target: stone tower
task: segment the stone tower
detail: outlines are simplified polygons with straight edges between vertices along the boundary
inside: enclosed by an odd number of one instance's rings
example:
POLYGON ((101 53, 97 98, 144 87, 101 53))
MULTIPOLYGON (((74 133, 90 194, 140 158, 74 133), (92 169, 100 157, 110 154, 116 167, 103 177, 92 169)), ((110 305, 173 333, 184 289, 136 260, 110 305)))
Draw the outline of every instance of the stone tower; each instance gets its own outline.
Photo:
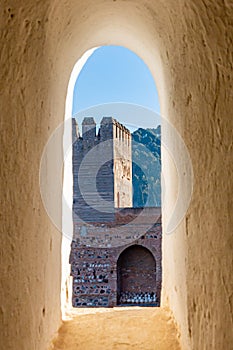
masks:
POLYGON ((131 139, 130 131, 111 117, 104 117, 101 122, 98 134, 96 132, 96 123, 92 117, 85 117, 82 123, 82 138, 77 131, 77 124, 74 118, 72 123, 73 146, 73 210, 76 220, 80 219, 85 222, 106 222, 113 221, 115 208, 119 208, 132 207, 132 162, 131 139))

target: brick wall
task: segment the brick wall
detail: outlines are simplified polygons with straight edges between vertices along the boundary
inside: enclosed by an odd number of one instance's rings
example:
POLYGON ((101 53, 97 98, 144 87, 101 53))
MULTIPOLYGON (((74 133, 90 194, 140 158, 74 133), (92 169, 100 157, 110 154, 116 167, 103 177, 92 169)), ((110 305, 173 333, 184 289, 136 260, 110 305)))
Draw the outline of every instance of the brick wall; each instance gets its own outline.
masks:
MULTIPOLYGON (((73 297, 72 301, 74 307, 86 307, 99 306, 112 307, 118 304, 149 305, 159 305, 160 299, 162 271, 161 264, 161 242, 162 236, 161 215, 155 224, 153 224, 147 232, 135 239, 135 232, 144 232, 145 225, 131 224, 128 229, 128 233, 122 241, 121 237, 117 242, 117 233, 114 240, 105 242, 104 243, 103 232, 113 228, 102 226, 100 228, 102 232, 102 241, 96 241, 95 233, 96 227, 92 226, 87 227, 86 237, 76 234, 73 240, 71 249, 70 260, 72 268, 71 274, 73 277, 73 297), (120 297, 121 292, 129 292, 139 294, 144 294, 144 299, 142 298, 141 302, 121 302, 120 297), (145 297, 145 293, 152 293, 156 294, 156 300, 149 301, 145 297), (130 247, 134 248, 128 257, 127 250, 130 247), (128 271, 128 276, 124 282, 125 273, 128 271), (121 256, 126 263, 124 266, 121 256), (127 261, 132 264, 128 266, 127 261), (97 246, 102 243, 102 247, 97 246)), ((118 229, 121 231, 123 226, 120 225, 118 229)), ((135 297, 135 295, 131 295, 130 298, 135 297)), ((111 233, 107 237, 111 237, 111 233)))

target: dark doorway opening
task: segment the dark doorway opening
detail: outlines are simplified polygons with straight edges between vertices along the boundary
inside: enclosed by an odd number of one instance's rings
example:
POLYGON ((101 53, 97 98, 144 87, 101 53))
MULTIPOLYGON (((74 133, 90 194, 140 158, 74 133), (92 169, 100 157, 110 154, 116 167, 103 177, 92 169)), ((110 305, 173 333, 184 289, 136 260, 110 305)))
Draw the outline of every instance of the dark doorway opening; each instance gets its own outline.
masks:
POLYGON ((117 301, 118 305, 143 306, 158 306, 156 291, 156 264, 153 254, 146 248, 139 245, 134 245, 125 249, 120 255, 117 264, 117 301))

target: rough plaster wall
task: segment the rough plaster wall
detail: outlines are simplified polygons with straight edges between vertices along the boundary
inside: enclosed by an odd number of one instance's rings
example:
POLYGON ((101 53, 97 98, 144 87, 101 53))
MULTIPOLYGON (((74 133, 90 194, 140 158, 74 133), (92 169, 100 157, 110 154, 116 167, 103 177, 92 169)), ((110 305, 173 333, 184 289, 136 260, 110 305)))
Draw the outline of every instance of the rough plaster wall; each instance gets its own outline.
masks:
MULTIPOLYGON (((164 237, 164 281, 163 300, 172 310, 181 329, 181 338, 184 349, 228 349, 231 341, 229 331, 232 325, 231 275, 232 257, 232 244, 230 215, 232 208, 229 198, 232 188, 230 177, 231 171, 232 131, 230 79, 232 74, 232 27, 230 21, 232 14, 232 1, 200 1, 149 0, 121 1, 95 0, 26 2, 15 0, 8 7, 8 1, 3 1, 1 16, 1 65, 2 128, 1 171, 3 187, 1 196, 6 200, 1 211, 3 218, 1 228, 2 232, 3 286, 1 290, 1 318, 4 323, 2 349, 44 349, 45 341, 51 336, 59 321, 59 302, 60 242, 59 237, 46 215, 39 198, 38 177, 39 161, 43 147, 50 133, 63 118, 66 92, 70 73, 75 62, 88 49, 97 45, 110 44, 124 45, 141 56, 149 66, 156 79, 160 97, 162 112, 177 128, 183 137, 190 152, 194 169, 195 183, 193 198, 186 218, 173 235, 164 237), (43 317, 44 302, 47 310, 43 317), (52 252, 49 247, 52 238, 52 252)), ((166 191, 167 199, 173 204, 176 191, 166 191)), ((169 175, 164 168, 165 180, 175 179, 175 169, 169 175)), ((166 204, 163 214, 165 222, 170 210, 166 204)), ((164 156, 164 164, 169 164, 169 160, 164 156)))
POLYGON ((56 330, 60 323, 60 250, 61 236, 52 225, 43 207, 39 190, 39 172, 40 158, 45 144, 51 132, 62 118, 62 111, 59 116, 52 113, 51 102, 48 89, 50 77, 51 58, 47 57, 45 48, 46 32, 46 13, 48 6, 48 1, 39 2, 21 1, 2 1, 0 15, 0 45, 1 67, 0 71, 1 93, 1 135, 0 169, 1 175, 1 237, 0 254, 1 258, 0 313, 0 327, 1 331, 0 350, 9 350, 41 350, 46 348, 51 336, 56 330))
POLYGON ((233 340, 232 335, 232 289, 233 285, 231 271, 233 265, 232 256, 232 203, 230 199, 232 191, 232 131, 233 123, 231 115, 232 105, 232 24, 233 2, 225 2, 225 7, 221 1, 205 1, 201 2, 188 2, 182 8, 183 14, 173 27, 174 35, 180 41, 179 49, 170 54, 170 45, 167 45, 171 84, 167 84, 169 101, 165 110, 170 120, 178 129, 185 141, 191 156, 194 172, 194 190, 191 204, 185 220, 171 237, 164 237, 164 294, 168 299, 169 304, 177 316, 183 302, 180 297, 183 289, 183 271, 186 277, 186 293, 188 328, 187 336, 192 349, 231 349, 233 340), (168 283, 169 272, 166 279, 167 266, 174 274, 168 283), (167 253, 172 251, 171 259, 167 259, 167 253), (184 271, 178 268, 184 263, 184 271))

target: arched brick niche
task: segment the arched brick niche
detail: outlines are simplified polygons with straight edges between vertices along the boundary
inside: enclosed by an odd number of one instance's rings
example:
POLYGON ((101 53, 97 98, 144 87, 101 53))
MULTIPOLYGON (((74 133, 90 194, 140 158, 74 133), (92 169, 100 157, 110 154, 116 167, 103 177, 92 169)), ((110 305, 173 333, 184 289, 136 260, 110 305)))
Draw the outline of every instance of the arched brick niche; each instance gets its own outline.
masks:
POLYGON ((124 250, 120 255, 117 264, 117 301, 119 305, 123 304, 144 305, 152 304, 156 305, 156 262, 154 257, 150 251, 146 248, 140 245, 132 245, 124 250))

